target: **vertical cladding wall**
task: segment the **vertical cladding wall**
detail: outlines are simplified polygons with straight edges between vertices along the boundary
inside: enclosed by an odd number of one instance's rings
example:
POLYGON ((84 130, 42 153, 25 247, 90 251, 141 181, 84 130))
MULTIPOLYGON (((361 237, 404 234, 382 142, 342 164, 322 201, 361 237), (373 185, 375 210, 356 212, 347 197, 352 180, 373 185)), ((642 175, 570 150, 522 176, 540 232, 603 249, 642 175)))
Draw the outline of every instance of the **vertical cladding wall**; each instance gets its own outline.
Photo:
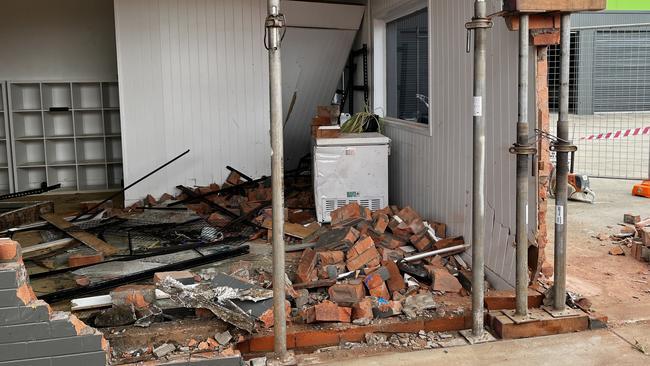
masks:
MULTIPOLYGON (((266 16, 266 0, 115 0, 115 15, 121 99, 125 183, 129 184, 158 165, 188 148, 192 150, 189 156, 127 192, 127 201, 144 197, 148 192, 158 196, 179 184, 192 185, 222 182, 227 175, 226 165, 231 165, 254 177, 270 173, 269 103, 268 90, 268 58, 264 43, 264 20, 266 16)), ((307 2, 283 1, 282 10, 287 16, 288 29, 283 44, 283 83, 285 116, 295 93, 296 102, 285 123, 285 152, 289 169, 294 168, 300 157, 309 152, 311 135, 310 122, 317 105, 329 104, 365 9, 361 6, 307 2)))
POLYGON ((125 183, 132 182, 156 166, 188 148, 192 150, 190 155, 127 192, 127 200, 140 198, 150 193, 159 195, 179 184, 192 185, 223 181, 226 175, 225 165, 231 165, 254 177, 270 173, 270 159, 268 78, 267 53, 263 44, 266 11, 265 2, 261 0, 226 0, 222 1, 174 0, 115 0, 115 11, 119 77, 121 90, 125 183))
MULTIPOLYGON (((473 15, 473 1, 429 0, 430 34, 431 136, 387 122, 386 133, 392 140, 392 154, 390 162, 390 197, 394 203, 412 206, 426 216, 447 223, 449 234, 463 235, 471 244, 472 148, 472 55, 465 52, 466 36, 464 25, 473 15)), ((488 38, 487 93, 487 137, 486 265, 488 277, 494 285, 501 287, 514 286, 515 254, 514 242, 515 224, 514 205, 515 191, 514 178, 516 161, 507 150, 515 140, 515 124, 517 116, 517 65, 518 53, 516 32, 509 32, 501 19, 497 18, 488 38)), ((394 0, 373 0, 370 5, 372 13, 380 13, 402 2, 394 0)))

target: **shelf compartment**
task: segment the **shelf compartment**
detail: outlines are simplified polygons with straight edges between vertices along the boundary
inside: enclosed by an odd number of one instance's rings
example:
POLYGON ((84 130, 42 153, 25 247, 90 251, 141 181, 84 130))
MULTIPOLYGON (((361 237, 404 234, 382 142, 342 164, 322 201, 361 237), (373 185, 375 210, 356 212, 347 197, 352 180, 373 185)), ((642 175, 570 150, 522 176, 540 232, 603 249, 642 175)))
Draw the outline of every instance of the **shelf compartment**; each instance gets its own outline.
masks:
POLYGON ((24 166, 45 165, 45 155, 44 140, 30 140, 28 141, 15 141, 15 152, 16 164, 19 166, 24 166))
POLYGON ((9 193, 10 189, 9 179, 9 169, 7 168, 0 168, 0 194, 5 194, 9 193))
POLYGON ((119 110, 105 110, 104 113, 104 117, 105 135, 117 135, 121 134, 121 119, 119 110))
POLYGON ((103 138, 87 138, 83 139, 76 139, 77 153, 77 160, 78 164, 86 164, 105 163, 106 159, 104 140, 103 138))
MULTIPOLYGON (((7 146, 8 141, 0 141, 0 167, 7 167, 9 163, 8 151, 7 146)), ((2 178, 0 178, 0 182, 2 182, 2 178)))
POLYGON ((17 186, 16 190, 20 191, 40 188, 42 183, 47 181, 46 170, 44 167, 39 167, 37 168, 31 167, 27 168, 17 168, 17 186))
POLYGON ((41 110, 41 98, 40 83, 15 83, 11 85, 11 93, 12 107, 14 111, 29 110, 41 110))
POLYGON ((48 83, 42 85, 43 99, 44 110, 48 110, 51 108, 72 108, 71 88, 69 83, 48 83))
POLYGON ((104 135, 104 129, 102 115, 102 111, 75 111, 74 114, 75 136, 100 136, 104 135))
POLYGON ((104 108, 119 108, 120 104, 119 103, 119 88, 117 82, 106 82, 102 84, 103 100, 103 104, 104 108))
POLYGON ((107 182, 106 165, 89 165, 85 166, 79 166, 79 190, 92 190, 107 189, 107 182))
POLYGON ((100 83, 72 83, 73 97, 73 109, 102 109, 101 94, 101 88, 100 83))
POLYGON ((7 137, 5 125, 5 115, 3 111, 0 111, 0 139, 6 139, 7 137))
POLYGON ((40 112, 16 113, 13 114, 14 136, 17 139, 28 137, 43 137, 43 128, 42 113, 40 112))
POLYGON ((47 165, 76 164, 75 147, 75 143, 74 139, 59 139, 55 140, 46 140, 47 165))
POLYGON ((74 166, 66 166, 64 167, 48 167, 48 184, 52 185, 60 183, 62 189, 69 189, 76 190, 77 186, 77 168, 74 166))
POLYGON ((70 137, 74 136, 74 130, 73 125, 72 112, 44 112, 44 117, 45 137, 70 137))
POLYGON ((122 188, 123 174, 123 168, 122 164, 117 164, 113 165, 108 165, 108 182, 109 188, 122 188))
POLYGON ((122 162, 122 147, 121 138, 117 137, 106 138, 106 160, 109 162, 122 162))

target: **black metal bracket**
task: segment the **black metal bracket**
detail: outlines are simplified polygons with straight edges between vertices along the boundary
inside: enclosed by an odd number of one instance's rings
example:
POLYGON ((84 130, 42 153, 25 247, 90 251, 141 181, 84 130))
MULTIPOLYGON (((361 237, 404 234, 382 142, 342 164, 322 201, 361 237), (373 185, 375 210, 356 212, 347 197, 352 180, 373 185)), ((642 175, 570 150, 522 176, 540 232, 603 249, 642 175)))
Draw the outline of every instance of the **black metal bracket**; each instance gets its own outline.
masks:
POLYGON ((42 183, 41 188, 30 190, 19 192, 12 193, 0 196, 0 201, 17 198, 38 194, 44 193, 60 188, 62 184, 51 185, 53 186, 47 186, 46 183, 42 183))
POLYGON ((509 151, 511 154, 522 155, 533 155, 537 154, 537 149, 534 145, 530 144, 526 145, 516 143, 511 147, 510 146, 509 151))
POLYGON ((562 143, 554 143, 549 146, 551 151, 554 151, 560 153, 572 153, 576 151, 577 151, 577 146, 572 144, 562 143))

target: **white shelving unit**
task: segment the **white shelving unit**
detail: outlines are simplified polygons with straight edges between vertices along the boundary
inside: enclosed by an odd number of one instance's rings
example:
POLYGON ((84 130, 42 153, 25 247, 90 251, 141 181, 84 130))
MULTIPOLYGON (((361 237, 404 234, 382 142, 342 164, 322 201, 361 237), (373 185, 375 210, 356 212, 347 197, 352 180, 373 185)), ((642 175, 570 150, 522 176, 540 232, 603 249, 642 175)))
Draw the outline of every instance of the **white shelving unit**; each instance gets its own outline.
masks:
POLYGON ((0 194, 6 194, 13 191, 13 171, 11 168, 12 159, 11 158, 11 146, 9 138, 9 125, 7 97, 7 84, 4 82, 0 82, 0 194))
MULTIPOLYGON (((117 82, 9 82, 9 112, 5 111, 5 122, 10 115, 11 146, 14 153, 12 161, 16 191, 39 188, 44 181, 49 185, 61 183, 62 189, 78 191, 116 189, 121 187, 122 175, 121 128, 119 105, 119 91, 117 82)), ((0 190, 2 187, 2 168, 0 164, 0 190)), ((7 164, 7 172, 11 171, 7 164)))

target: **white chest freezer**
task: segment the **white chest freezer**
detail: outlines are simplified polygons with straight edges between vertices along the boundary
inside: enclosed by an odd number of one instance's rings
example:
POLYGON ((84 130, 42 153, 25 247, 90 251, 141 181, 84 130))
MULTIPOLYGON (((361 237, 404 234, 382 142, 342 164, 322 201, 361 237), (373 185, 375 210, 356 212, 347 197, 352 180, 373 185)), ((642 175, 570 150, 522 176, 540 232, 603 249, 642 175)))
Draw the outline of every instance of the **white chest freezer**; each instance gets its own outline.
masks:
POLYGON ((388 157, 390 153, 390 139, 378 133, 363 133, 359 134, 343 134, 337 138, 322 138, 314 140, 313 157, 313 173, 316 211, 319 222, 331 222, 330 213, 336 209, 350 203, 355 202, 374 211, 382 208, 388 205, 388 157))

